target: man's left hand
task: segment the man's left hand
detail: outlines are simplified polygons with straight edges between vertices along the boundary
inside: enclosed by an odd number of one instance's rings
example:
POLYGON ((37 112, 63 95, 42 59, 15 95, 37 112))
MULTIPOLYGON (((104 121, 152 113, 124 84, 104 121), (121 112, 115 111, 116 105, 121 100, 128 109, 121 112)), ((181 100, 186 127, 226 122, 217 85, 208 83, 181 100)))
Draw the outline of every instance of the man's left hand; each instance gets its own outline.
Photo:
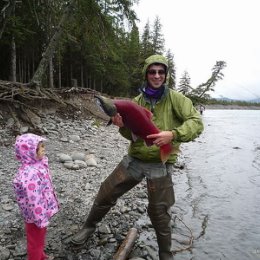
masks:
POLYGON ((156 139, 153 141, 153 145, 154 144, 159 147, 166 144, 170 143, 173 139, 173 135, 172 131, 163 131, 157 134, 152 134, 147 136, 148 139, 156 139))

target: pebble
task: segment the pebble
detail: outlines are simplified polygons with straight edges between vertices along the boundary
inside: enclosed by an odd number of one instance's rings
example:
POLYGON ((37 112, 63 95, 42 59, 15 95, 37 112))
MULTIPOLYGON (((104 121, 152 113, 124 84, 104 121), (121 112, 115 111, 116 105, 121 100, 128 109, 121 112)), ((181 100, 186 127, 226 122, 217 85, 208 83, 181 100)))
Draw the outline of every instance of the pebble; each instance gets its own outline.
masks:
MULTIPOLYGON (((46 253, 54 256, 58 259, 68 259, 78 260, 82 259, 103 260, 111 260, 131 227, 135 227, 141 232, 149 232, 153 240, 153 245, 145 246, 145 241, 139 235, 133 248, 129 259, 135 260, 156 259, 157 253, 157 245, 154 231, 149 228, 150 222, 147 216, 147 202, 146 185, 145 180, 118 199, 117 203, 97 226, 92 238, 81 248, 75 248, 69 242, 72 235, 82 226, 91 207, 101 183, 113 170, 127 152, 128 141, 119 134, 116 126, 112 125, 108 127, 101 123, 96 127, 94 118, 80 118, 75 119, 61 118, 56 115, 46 115, 41 121, 42 129, 46 129, 46 150, 49 160, 50 169, 54 186, 61 206, 60 210, 52 219, 47 232, 46 253), (138 222, 143 223, 139 226, 138 222)), ((18 167, 18 163, 15 159, 13 145, 15 138, 12 134, 9 127, 14 123, 11 118, 6 121, 0 121, 0 131, 2 139, 0 146, 0 188, 1 192, 0 203, 0 260, 24 260, 26 255, 26 246, 24 224, 14 197, 12 186, 12 180, 18 167)), ((26 125, 22 130, 27 130, 26 125)))

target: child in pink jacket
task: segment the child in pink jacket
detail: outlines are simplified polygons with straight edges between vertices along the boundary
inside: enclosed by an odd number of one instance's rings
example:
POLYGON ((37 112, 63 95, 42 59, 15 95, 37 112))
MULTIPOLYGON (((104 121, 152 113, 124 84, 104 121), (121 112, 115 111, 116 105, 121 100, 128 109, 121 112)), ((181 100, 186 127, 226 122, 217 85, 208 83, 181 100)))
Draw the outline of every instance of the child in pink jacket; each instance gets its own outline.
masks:
POLYGON ((18 204, 25 222, 25 226, 27 239, 27 252, 28 260, 41 260, 48 259, 47 255, 44 252, 46 232, 50 220, 53 215, 58 212, 59 208, 58 202, 52 185, 50 173, 48 165, 48 159, 45 155, 45 148, 43 142, 46 139, 34 134, 28 133, 19 136, 16 138, 15 147, 16 158, 21 162, 20 166, 13 181, 16 198, 18 204))

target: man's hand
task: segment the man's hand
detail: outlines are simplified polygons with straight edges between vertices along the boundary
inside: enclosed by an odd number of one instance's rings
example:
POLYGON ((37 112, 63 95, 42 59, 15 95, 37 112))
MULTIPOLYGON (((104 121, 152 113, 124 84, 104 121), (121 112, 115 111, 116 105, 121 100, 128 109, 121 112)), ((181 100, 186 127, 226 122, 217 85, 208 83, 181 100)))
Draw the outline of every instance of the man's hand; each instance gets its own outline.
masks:
POLYGON ((118 112, 115 116, 111 117, 112 123, 117 126, 120 127, 124 127, 124 124, 121 116, 118 112))
POLYGON ((156 139, 153 142, 155 145, 159 147, 166 144, 170 143, 173 139, 174 137, 172 131, 163 131, 157 134, 152 134, 147 136, 148 139, 156 139))

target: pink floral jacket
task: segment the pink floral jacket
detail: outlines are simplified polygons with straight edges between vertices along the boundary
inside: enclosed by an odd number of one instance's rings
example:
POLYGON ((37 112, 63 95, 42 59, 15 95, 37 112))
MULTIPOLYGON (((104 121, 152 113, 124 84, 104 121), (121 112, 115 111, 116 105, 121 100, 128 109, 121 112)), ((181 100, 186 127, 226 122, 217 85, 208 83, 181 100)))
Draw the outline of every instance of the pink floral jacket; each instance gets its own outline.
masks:
POLYGON ((52 184, 48 164, 48 158, 45 157, 39 161, 36 157, 36 152, 38 143, 45 140, 45 139, 37 135, 28 133, 17 137, 15 147, 16 158, 21 162, 21 166, 19 168, 13 181, 13 184, 18 205, 26 223, 33 223, 42 228, 47 226, 51 217, 59 211, 59 205, 52 184))

